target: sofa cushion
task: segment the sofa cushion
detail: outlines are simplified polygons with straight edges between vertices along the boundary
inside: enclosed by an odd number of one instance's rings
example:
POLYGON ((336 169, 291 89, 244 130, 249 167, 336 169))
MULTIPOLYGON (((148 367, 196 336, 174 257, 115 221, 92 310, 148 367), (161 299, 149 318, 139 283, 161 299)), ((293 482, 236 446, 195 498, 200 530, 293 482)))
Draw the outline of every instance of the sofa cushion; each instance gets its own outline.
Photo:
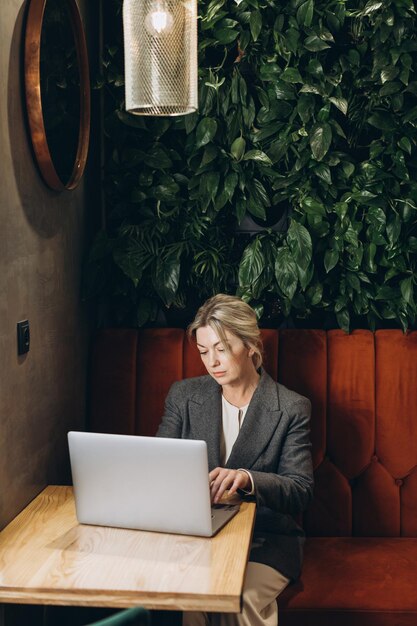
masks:
POLYGON ((280 626, 317 626, 332 626, 336 623, 340 626, 383 626, 387 624, 399 626, 415 626, 417 622, 417 538, 406 538, 312 537, 307 539, 302 577, 279 597, 280 619, 280 626))

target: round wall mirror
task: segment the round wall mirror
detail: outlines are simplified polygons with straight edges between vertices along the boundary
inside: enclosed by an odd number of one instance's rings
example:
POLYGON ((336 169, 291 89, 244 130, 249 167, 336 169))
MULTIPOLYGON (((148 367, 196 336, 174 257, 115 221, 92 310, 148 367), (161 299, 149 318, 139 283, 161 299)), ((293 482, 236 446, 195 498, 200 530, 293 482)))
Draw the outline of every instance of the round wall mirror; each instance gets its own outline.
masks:
POLYGON ((25 35, 25 91, 30 133, 35 156, 43 179, 50 188, 59 191, 76 188, 83 174, 87 159, 90 129, 90 89, 87 48, 82 22, 76 0, 30 0, 25 35))

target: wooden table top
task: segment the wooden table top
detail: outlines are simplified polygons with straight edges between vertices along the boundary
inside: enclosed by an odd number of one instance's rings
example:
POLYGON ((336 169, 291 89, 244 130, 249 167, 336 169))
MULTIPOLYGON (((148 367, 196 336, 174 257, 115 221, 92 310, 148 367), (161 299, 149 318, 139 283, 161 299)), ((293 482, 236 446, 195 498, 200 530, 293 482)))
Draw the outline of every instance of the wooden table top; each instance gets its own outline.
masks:
POLYGON ((213 539, 77 524, 72 487, 48 486, 0 534, 0 602, 60 605, 77 605, 125 608, 140 605, 151 609, 198 610, 239 613, 242 589, 255 515, 255 504, 243 502, 239 512, 213 539))

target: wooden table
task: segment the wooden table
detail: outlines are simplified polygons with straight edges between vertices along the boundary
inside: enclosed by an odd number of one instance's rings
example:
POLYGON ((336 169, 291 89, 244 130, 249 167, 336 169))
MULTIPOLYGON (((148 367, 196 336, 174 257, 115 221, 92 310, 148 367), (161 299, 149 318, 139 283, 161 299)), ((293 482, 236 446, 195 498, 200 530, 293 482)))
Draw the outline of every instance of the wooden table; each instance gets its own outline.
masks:
POLYGON ((83 525, 77 524, 72 487, 50 486, 43 491, 0 533, 0 603, 100 606, 122 608, 140 605, 151 609, 198 610, 225 612, 239 612, 243 582, 250 545, 256 505, 243 502, 239 513, 213 538, 205 538, 83 525))

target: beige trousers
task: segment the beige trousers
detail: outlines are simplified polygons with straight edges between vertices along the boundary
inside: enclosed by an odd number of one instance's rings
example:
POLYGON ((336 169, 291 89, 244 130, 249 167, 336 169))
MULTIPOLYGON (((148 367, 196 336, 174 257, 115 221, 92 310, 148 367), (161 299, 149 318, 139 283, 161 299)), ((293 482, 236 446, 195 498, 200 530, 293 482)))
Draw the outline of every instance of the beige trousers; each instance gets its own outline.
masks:
POLYGON ((289 579, 284 576, 274 569, 266 565, 253 562, 249 562, 247 568, 243 591, 242 612, 238 614, 228 613, 183 612, 183 626, 278 626, 278 610, 276 599, 289 583, 289 579))

